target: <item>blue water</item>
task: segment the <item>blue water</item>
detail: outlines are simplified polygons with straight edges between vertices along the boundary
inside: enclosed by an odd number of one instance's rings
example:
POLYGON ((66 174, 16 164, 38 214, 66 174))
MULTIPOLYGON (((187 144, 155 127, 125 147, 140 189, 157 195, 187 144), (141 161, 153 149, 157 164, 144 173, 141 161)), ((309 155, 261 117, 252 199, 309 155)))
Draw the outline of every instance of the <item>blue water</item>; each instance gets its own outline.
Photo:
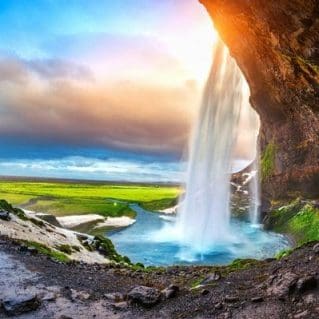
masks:
POLYGON ((200 265, 219 265, 226 264, 237 258, 255 258, 260 259, 274 256, 277 252, 290 246, 288 240, 282 235, 264 231, 262 228, 253 226, 247 222, 235 220, 232 221, 231 226, 233 237, 227 242, 221 242, 210 247, 207 247, 206 251, 201 253, 192 251, 189 247, 183 246, 174 226, 174 216, 161 215, 157 213, 148 212, 137 205, 130 205, 137 212, 136 223, 126 228, 108 233, 108 237, 110 237, 119 253, 128 256, 132 262, 140 262, 146 265, 160 266, 177 265, 189 265, 193 264, 200 265))

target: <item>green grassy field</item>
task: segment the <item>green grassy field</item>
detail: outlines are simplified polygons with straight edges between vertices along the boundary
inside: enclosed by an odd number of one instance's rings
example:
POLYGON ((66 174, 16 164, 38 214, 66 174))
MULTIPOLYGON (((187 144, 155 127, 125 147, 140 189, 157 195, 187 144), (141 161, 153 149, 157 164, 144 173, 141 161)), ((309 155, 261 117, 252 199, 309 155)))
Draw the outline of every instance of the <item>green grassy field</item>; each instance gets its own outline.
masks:
POLYGON ((131 202, 138 203, 150 210, 156 210, 169 207, 176 199, 180 192, 179 187, 169 186, 143 185, 101 184, 74 182, 58 182, 22 181, 0 180, 0 199, 4 199, 16 206, 23 207, 32 211, 50 213, 56 216, 60 216, 84 214, 99 214, 105 216, 134 216, 134 212, 128 206, 131 202), (113 202, 115 200, 120 202, 113 202))

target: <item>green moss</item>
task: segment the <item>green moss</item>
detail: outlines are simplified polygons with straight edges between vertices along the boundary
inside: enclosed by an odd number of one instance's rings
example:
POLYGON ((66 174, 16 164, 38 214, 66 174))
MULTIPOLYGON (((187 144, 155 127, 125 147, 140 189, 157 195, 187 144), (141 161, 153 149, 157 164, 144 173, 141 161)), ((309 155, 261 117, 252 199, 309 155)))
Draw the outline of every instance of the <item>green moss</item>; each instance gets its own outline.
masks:
POLYGON ((275 166, 275 162, 276 146, 274 143, 269 143, 265 149, 261 157, 261 176, 262 180, 265 180, 271 176, 274 170, 275 166))
POLYGON ((73 254, 72 253, 72 247, 69 245, 66 244, 62 244, 56 247, 57 249, 58 250, 69 255, 73 254))
POLYGON ((29 219, 21 209, 15 208, 5 200, 1 199, 3 200, 0 200, 0 209, 2 209, 6 211, 15 215, 21 219, 25 221, 29 219))
POLYGON ((48 247, 43 244, 37 242, 31 241, 20 241, 26 245, 26 246, 35 248, 39 253, 46 255, 60 262, 66 263, 70 261, 69 257, 67 256, 63 253, 56 250, 52 249, 48 247))
POLYGON ((312 241, 319 240, 319 209, 308 203, 304 203, 300 200, 296 200, 288 205, 280 208, 270 213, 266 220, 267 228, 271 229, 277 232, 291 235, 296 241, 297 245, 301 245, 308 242, 312 241))
POLYGON ((289 229, 294 237, 296 238, 298 245, 303 244, 312 241, 319 240, 319 210, 310 205, 305 205, 300 212, 293 217, 288 223, 289 229))
POLYGON ((235 259, 231 264, 226 267, 226 271, 229 272, 231 272, 239 270, 243 270, 248 269, 257 265, 261 263, 260 261, 253 259, 235 259))
POLYGON ((150 211, 158 211, 172 207, 178 204, 178 197, 175 198, 165 198, 158 200, 145 202, 141 202, 140 205, 143 208, 150 211))
POLYGON ((34 224, 39 227, 44 227, 44 225, 45 225, 43 221, 33 218, 29 218, 28 220, 34 224))
POLYGON ((295 250, 290 248, 288 249, 286 249, 282 250, 275 255, 275 257, 278 261, 279 260, 282 258, 287 257, 295 250))

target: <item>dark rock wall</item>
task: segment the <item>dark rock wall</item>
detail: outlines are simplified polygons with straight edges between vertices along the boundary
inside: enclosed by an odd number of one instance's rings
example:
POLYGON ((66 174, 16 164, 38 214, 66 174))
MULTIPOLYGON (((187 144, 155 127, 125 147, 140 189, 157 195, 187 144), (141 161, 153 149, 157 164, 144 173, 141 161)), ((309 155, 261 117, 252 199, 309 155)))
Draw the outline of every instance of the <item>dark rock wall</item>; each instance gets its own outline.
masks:
POLYGON ((246 77, 251 89, 251 104, 260 115, 261 127, 259 138, 261 148, 262 178, 262 184, 263 196, 269 199, 299 196, 312 197, 319 197, 319 0, 200 0, 206 7, 214 22, 216 28, 246 77))

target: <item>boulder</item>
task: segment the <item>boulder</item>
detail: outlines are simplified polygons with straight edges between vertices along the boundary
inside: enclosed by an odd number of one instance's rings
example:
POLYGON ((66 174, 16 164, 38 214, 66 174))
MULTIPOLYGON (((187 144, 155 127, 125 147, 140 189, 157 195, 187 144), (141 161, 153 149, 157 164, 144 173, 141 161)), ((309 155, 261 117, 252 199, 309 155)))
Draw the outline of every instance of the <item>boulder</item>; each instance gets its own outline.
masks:
POLYGON ((113 293, 108 293, 104 295, 105 298, 109 300, 117 303, 123 301, 124 299, 124 298, 123 294, 119 293, 120 292, 117 292, 113 293))
POLYGON ((156 304, 160 301, 161 293, 158 289, 144 286, 137 286, 130 291, 127 296, 130 301, 134 303, 136 303, 146 307, 150 307, 155 305, 156 304))
POLYGON ((218 271, 216 271, 210 274, 202 281, 201 281, 200 285, 204 286, 207 285, 211 284, 212 283, 221 279, 221 277, 222 277, 220 272, 218 271))
POLYGON ((164 299, 168 299, 173 298, 176 296, 179 291, 179 287, 175 285, 171 284, 173 285, 168 286, 168 287, 161 291, 161 293, 164 298, 164 299))
POLYGON ((298 292, 303 293, 309 290, 314 289, 317 287, 317 280, 315 276, 313 276, 309 275, 311 276, 306 276, 299 279, 298 280, 296 286, 298 292))
POLYGON ((8 316, 17 316, 24 313, 36 310, 40 305, 40 301, 36 295, 21 295, 23 296, 19 296, 5 300, 1 303, 5 311, 8 316))
POLYGON ((0 219, 6 221, 10 221, 11 219, 9 212, 2 210, 0 210, 0 219))
POLYGON ((298 278, 299 277, 295 274, 290 272, 285 273, 275 277, 271 277, 269 287, 267 291, 269 296, 270 295, 275 295, 279 297, 283 297, 286 295, 290 294, 294 289, 296 285, 298 278))

